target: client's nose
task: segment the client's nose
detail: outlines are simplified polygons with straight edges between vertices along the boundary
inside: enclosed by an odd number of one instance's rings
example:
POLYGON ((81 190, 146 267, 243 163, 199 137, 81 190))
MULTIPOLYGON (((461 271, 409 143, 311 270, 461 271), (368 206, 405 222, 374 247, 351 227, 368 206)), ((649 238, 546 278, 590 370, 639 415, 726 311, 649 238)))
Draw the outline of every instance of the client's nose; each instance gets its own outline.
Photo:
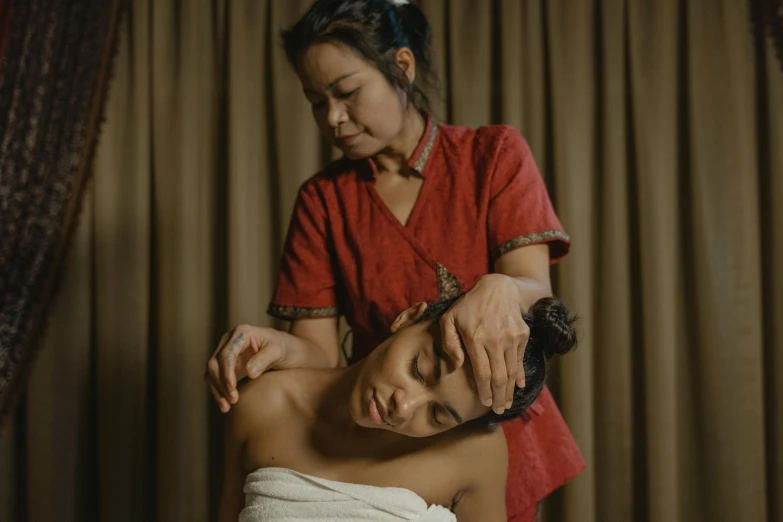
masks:
POLYGON ((393 410, 390 414, 394 423, 397 424, 407 421, 413 416, 420 406, 428 401, 426 390, 406 391, 398 387, 392 396, 393 403, 392 406, 393 410))

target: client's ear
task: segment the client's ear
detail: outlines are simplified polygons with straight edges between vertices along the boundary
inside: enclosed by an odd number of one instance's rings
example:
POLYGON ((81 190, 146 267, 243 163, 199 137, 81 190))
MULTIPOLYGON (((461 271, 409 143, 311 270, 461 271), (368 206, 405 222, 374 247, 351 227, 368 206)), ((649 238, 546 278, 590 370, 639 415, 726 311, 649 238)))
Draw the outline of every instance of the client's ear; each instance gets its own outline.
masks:
POLYGON ((414 323, 423 315, 427 308, 427 303, 422 302, 415 305, 399 314, 392 324, 391 327, 391 333, 395 333, 400 329, 414 323))

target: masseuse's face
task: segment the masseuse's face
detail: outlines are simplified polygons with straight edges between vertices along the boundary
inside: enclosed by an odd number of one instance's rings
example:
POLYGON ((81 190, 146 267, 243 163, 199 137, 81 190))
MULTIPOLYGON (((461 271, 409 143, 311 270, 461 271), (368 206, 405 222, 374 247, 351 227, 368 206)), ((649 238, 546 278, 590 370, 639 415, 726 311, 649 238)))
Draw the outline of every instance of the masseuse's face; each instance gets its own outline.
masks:
POLYGON ((423 304, 401 314, 393 327, 396 333, 374 350, 364 363, 352 394, 350 408, 354 420, 361 426, 388 430, 412 437, 431 436, 488 413, 491 409, 481 405, 471 367, 467 364, 458 369, 453 367, 441 350, 439 325, 437 321, 409 325, 427 306, 423 304))
MULTIPOLYGON (((376 154, 389 146, 402 131, 404 125, 405 97, 401 90, 391 85, 378 69, 363 59, 349 47, 338 43, 320 43, 312 46, 304 53, 298 64, 297 71, 306 97, 311 104, 314 117, 323 136, 334 146, 340 149, 350 159, 365 158, 376 154)), ((409 50, 404 48, 397 52, 399 65, 412 81, 414 75, 415 62, 409 50)))

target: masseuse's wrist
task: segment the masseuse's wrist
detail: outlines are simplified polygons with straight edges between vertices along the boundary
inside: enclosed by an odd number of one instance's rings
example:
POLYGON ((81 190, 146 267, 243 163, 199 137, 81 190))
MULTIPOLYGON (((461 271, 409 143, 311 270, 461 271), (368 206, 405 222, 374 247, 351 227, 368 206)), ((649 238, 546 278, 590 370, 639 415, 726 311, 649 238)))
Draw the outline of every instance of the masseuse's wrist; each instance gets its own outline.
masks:
POLYGON ((544 297, 552 296, 551 285, 534 278, 521 276, 515 277, 499 273, 492 273, 482 277, 488 283, 499 288, 508 289, 512 291, 514 301, 517 302, 522 312, 527 312, 531 306, 544 297))
POLYGON ((551 285, 530 277, 510 277, 517 290, 518 302, 522 311, 527 312, 538 300, 552 295, 551 285))
POLYGON ((284 351, 283 360, 283 366, 286 368, 325 368, 331 366, 327 356, 325 350, 312 341, 297 336, 286 332, 280 332, 281 338, 281 345, 284 351))

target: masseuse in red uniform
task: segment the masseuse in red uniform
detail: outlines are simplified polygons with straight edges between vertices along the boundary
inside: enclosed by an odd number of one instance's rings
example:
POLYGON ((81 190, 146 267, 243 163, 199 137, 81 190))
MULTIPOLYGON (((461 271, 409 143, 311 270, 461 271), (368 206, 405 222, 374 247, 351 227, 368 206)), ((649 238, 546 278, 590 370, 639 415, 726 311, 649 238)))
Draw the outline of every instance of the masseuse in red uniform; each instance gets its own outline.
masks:
MULTIPOLYGON (((424 109, 426 100, 413 82, 417 75, 430 73, 430 27, 419 8, 401 0, 318 0, 284 36, 286 54, 297 73, 321 133, 345 155, 302 185, 291 223, 269 314, 291 321, 290 334, 262 327, 241 326, 226 334, 208 364, 206 379, 223 412, 238 400, 237 371, 253 378, 270 369, 336 366, 339 352, 338 317, 344 314, 354 334, 353 358, 362 358, 384 340, 395 317, 413 303, 437 301, 467 291, 441 320, 444 349, 456 365, 471 363, 482 402, 500 413, 510 404, 515 384, 524 386, 524 374, 518 371, 530 332, 521 315, 540 298, 551 294, 549 267, 568 252, 570 242, 553 209, 544 184, 526 142, 514 128, 498 125, 474 129, 437 123, 424 109)), ((545 390, 524 419, 504 424, 510 459, 506 495, 509 520, 533 520, 538 502, 584 468, 583 460, 549 391, 545 390)))

